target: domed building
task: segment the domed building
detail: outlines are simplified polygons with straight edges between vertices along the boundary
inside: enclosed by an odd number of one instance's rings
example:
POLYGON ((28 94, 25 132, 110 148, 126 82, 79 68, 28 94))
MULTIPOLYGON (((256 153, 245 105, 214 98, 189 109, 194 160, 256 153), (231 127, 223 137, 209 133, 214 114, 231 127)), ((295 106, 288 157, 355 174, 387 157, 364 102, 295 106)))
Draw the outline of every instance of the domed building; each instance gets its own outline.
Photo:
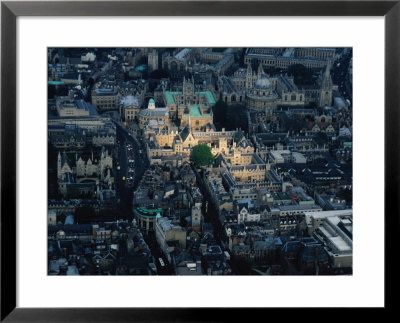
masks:
POLYGON ((260 78, 256 81, 252 90, 248 92, 246 96, 248 108, 255 110, 263 110, 267 107, 272 107, 272 108, 276 107, 279 96, 275 91, 273 86, 271 82, 265 73, 262 73, 260 78))
MULTIPOLYGON (((151 120, 152 120, 156 121, 160 128, 163 128, 169 125, 169 120, 168 107, 156 108, 154 99, 150 99, 148 104, 148 108, 140 110, 139 115, 138 113, 139 124, 139 128, 143 129, 144 126, 148 125, 151 120)), ((152 122, 153 127, 154 126, 154 122, 152 122)))

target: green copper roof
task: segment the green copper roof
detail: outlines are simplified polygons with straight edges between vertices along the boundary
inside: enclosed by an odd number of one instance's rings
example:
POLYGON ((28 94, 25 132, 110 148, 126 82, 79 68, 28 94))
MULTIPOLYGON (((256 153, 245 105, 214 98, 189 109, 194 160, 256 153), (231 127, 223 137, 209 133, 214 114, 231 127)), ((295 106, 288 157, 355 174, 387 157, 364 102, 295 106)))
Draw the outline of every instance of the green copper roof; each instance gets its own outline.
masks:
POLYGON ((175 103, 174 96, 174 95, 178 95, 183 93, 181 92, 174 92, 166 91, 165 93, 167 100, 167 104, 170 103, 175 103))
POLYGON ((149 101, 149 103, 155 103, 154 99, 151 98, 149 101))
MULTIPOLYGON (((190 117, 193 118, 209 118, 212 116, 209 114, 202 114, 199 106, 195 105, 192 105, 189 107, 190 111, 190 117)), ((183 114, 182 117, 185 118, 189 118, 189 114, 183 114)))
POLYGON ((48 85, 64 85, 64 82, 60 81, 48 81, 48 85))
POLYGON ((133 209, 134 213, 140 216, 149 218, 152 217, 161 217, 162 209, 162 208, 149 209, 146 207, 137 207, 133 209))
POLYGON ((211 104, 215 104, 216 102, 211 92, 212 91, 206 91, 205 94, 209 103, 211 104))
POLYGON ((135 68, 136 71, 144 71, 147 65, 143 64, 145 65, 140 65, 135 68))
POLYGON ((345 147, 352 147, 352 142, 344 142, 343 145, 345 147))
POLYGON ((202 116, 199 106, 193 105, 194 106, 190 106, 190 113, 191 117, 200 117, 202 116))
MULTIPOLYGON (((216 102, 214 97, 211 91, 207 90, 208 91, 196 92, 194 93, 201 96, 205 96, 208 102, 208 104, 215 104, 216 102)), ((174 92, 166 91, 165 94, 167 100, 167 104, 170 103, 175 103, 174 96, 175 95, 180 95, 183 93, 181 92, 174 92)))

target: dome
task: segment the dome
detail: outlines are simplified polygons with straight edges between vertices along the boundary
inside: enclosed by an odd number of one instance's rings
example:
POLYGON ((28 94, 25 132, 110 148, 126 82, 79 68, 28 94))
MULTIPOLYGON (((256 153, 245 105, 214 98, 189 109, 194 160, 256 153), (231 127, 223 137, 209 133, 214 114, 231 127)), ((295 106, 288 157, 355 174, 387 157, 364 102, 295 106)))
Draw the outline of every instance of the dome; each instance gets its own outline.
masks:
POLYGON ((255 84, 255 88, 260 89, 270 89, 271 87, 271 83, 266 75, 266 74, 263 73, 259 79, 257 80, 255 84))
POLYGON ((155 103, 154 99, 151 98, 148 103, 148 109, 155 109, 155 103))

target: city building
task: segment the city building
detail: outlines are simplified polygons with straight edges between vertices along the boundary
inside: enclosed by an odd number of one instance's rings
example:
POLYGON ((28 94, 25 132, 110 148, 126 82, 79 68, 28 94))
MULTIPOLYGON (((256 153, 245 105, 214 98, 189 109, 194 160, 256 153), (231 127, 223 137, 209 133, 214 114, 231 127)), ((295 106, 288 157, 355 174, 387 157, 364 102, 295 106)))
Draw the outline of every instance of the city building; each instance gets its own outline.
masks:
POLYGON ((139 227, 147 232, 150 231, 154 231, 157 219, 158 218, 162 217, 163 210, 161 208, 141 207, 133 207, 133 212, 137 221, 139 227))
POLYGON ((147 109, 141 109, 138 114, 139 128, 143 128, 147 125, 157 126, 157 128, 162 129, 169 125, 169 116, 168 112, 169 108, 168 107, 156 108, 154 99, 150 99, 148 105, 147 109))
POLYGON ((118 105, 120 101, 120 96, 116 88, 112 87, 107 88, 101 87, 96 87, 92 92, 92 101, 93 105, 95 105, 99 111, 111 110, 115 110, 118 109, 118 105))

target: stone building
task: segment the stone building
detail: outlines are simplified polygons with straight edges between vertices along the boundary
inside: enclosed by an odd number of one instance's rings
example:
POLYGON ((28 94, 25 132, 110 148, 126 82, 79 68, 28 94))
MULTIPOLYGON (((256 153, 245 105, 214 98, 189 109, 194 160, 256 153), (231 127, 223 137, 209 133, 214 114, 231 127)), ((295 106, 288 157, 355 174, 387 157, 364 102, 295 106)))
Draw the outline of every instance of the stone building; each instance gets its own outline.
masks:
POLYGON ((57 174, 58 186, 60 193, 64 195, 72 194, 79 195, 84 194, 92 196, 94 195, 99 196, 100 189, 100 183, 102 183, 102 188, 110 189, 114 189, 113 166, 112 156, 103 148, 98 159, 93 157, 93 155, 87 159, 83 159, 81 155, 78 159, 78 154, 75 154, 75 163, 69 158, 65 152, 59 152, 57 159, 57 174))
POLYGON ((148 104, 148 108, 140 110, 138 114, 139 126, 141 129, 150 124, 156 124, 161 130, 169 125, 169 116, 168 112, 169 108, 168 107, 156 108, 154 99, 150 99, 148 104))
POLYGON ((158 51, 154 49, 148 53, 148 71, 151 72, 158 69, 158 51))
POLYGON ((190 66, 193 61, 194 56, 197 50, 196 49, 188 48, 184 48, 177 50, 173 55, 167 54, 163 55, 162 60, 162 65, 163 69, 169 71, 173 74, 177 72, 184 72, 188 69, 187 68, 189 64, 190 66))
POLYGON ((110 119, 110 118, 101 117, 97 116, 98 117, 87 117, 77 118, 77 117, 49 119, 48 122, 48 134, 49 142, 56 148, 62 150, 78 150, 83 148, 87 145, 93 145, 98 147, 105 146, 111 146, 115 145, 116 137, 116 127, 110 119))
POLYGON ((164 100, 165 104, 168 108, 170 118, 173 120, 181 120, 184 114, 189 110, 191 106, 195 106, 199 109, 202 114, 212 114, 211 110, 212 106, 216 103, 213 93, 209 90, 203 91, 196 91, 193 77, 190 79, 183 78, 182 91, 164 91, 164 100))
POLYGON ((169 261, 171 261, 170 253, 176 248, 170 246, 170 244, 174 245, 174 242, 178 242, 176 244, 182 250, 186 249, 186 238, 187 234, 186 230, 181 227, 177 225, 173 225, 169 219, 164 217, 157 217, 155 224, 155 229, 156 239, 159 246, 162 251, 169 261))
POLYGON ((269 108, 273 111, 279 106, 302 107, 313 102, 322 107, 331 105, 333 99, 332 95, 334 87, 330 73, 331 63, 327 62, 325 65, 325 72, 322 70, 321 74, 314 85, 297 86, 294 82, 294 78, 285 74, 272 77, 268 77, 264 72, 262 64, 259 64, 256 72, 252 69, 251 64, 248 64, 247 69, 241 68, 236 71, 232 77, 223 76, 218 79, 218 83, 220 95, 223 101, 227 103, 245 103, 251 111, 265 111, 269 108))
POLYGON ((157 219, 162 217, 162 208, 158 208, 141 206, 142 207, 135 207, 133 210, 134 215, 140 229, 141 229, 147 232, 152 231, 154 231, 157 219))
POLYGON ((127 122, 129 122, 133 121, 138 114, 140 110, 140 103, 138 98, 134 96, 130 95, 129 95, 122 97, 120 101, 120 115, 123 116, 123 120, 127 122))
POLYGON ((208 125, 210 126, 213 125, 213 114, 211 109, 200 109, 200 107, 196 105, 192 105, 187 108, 182 116, 180 127, 184 127, 188 125, 194 131, 199 131, 203 129, 208 125))
POLYGON ((168 129, 160 131, 146 132, 147 154, 149 158, 161 156, 167 156, 180 155, 188 160, 193 147, 199 144, 205 144, 209 146, 213 155, 216 156, 221 153, 225 153, 229 151, 229 147, 233 145, 233 138, 236 131, 225 131, 217 132, 212 129, 205 131, 192 131, 188 126, 181 130, 168 129))
POLYGON ((309 68, 318 70, 323 68, 327 65, 328 61, 333 59, 335 54, 335 49, 331 48, 316 48, 312 49, 294 48, 247 48, 244 60, 245 64, 262 64, 264 68, 276 68, 287 69, 290 65, 297 64, 301 64, 309 68))
POLYGON ((246 95, 247 105, 249 109, 256 110, 263 110, 267 107, 275 108, 278 102, 279 97, 265 73, 262 73, 259 79, 255 83, 252 89, 248 91, 246 95))
POLYGON ((110 110, 114 110, 118 108, 118 105, 120 100, 120 96, 116 88, 112 87, 107 88, 101 87, 96 87, 92 92, 92 103, 96 106, 99 111, 110 110))

